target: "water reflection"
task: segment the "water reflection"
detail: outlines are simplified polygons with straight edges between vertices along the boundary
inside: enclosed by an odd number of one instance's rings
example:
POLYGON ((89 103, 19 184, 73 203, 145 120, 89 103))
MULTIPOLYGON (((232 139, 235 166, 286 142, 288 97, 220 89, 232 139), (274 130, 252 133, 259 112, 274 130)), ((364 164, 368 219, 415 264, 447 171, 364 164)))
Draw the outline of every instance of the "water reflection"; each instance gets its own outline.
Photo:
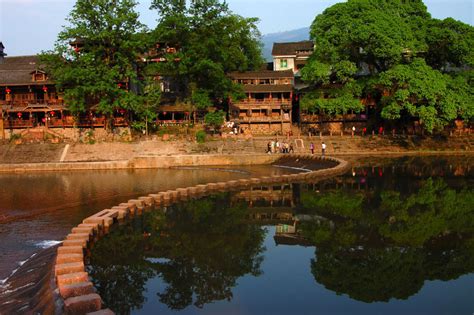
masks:
MULTIPOLYGON (((292 246, 283 254, 297 260, 299 253, 309 247, 315 247, 313 258, 302 263, 310 265, 306 277, 313 278, 313 287, 321 286, 337 295, 341 305, 346 305, 345 294, 354 302, 386 302, 387 307, 394 305, 396 301, 410 299, 430 280, 450 281, 474 272, 474 198, 472 170, 463 166, 462 177, 458 168, 438 161, 431 169, 427 160, 418 160, 408 166, 402 163, 358 167, 345 176, 324 182, 257 187, 244 191, 229 193, 170 207, 166 212, 154 211, 115 230, 97 244, 92 254, 90 267, 93 280, 108 307, 119 313, 140 313, 149 304, 157 301, 172 310, 189 310, 192 305, 199 308, 214 307, 218 301, 237 303, 251 313, 257 313, 239 292, 238 302, 233 300, 240 283, 245 282, 257 287, 264 277, 269 287, 274 287, 290 296, 296 287, 281 284, 278 277, 269 279, 263 276, 267 270, 278 270, 282 276, 289 272, 296 275, 299 271, 285 269, 278 260, 265 262, 263 257, 281 257, 276 245, 292 246), (273 236, 274 245, 264 241, 273 236)), ((320 298, 309 297, 299 302, 300 313, 310 313, 317 310, 325 293, 316 291, 320 298)), ((282 309, 289 301, 273 299, 268 311, 282 309)), ((250 293, 266 301, 266 292, 255 289, 250 293)), ((452 307, 464 310, 472 308, 467 300, 452 307)), ((442 294, 449 300, 455 299, 449 290, 445 289, 442 294)), ((368 308, 362 312, 381 312, 368 308)))
POLYGON ((144 301, 143 292, 146 280, 158 275, 165 284, 165 288, 157 293, 158 299, 172 309, 179 310, 193 305, 199 308, 215 300, 232 299, 232 289, 236 284, 236 280, 243 275, 257 276, 261 274, 260 266, 263 259, 262 252, 266 249, 262 246, 265 231, 257 226, 246 224, 246 204, 240 203, 230 206, 229 194, 211 196, 204 200, 194 200, 183 205, 167 207, 166 216, 160 212, 147 213, 144 217, 116 230, 106 239, 98 243, 91 258, 91 274, 106 304, 111 306, 117 313, 127 313, 132 309, 140 308, 144 301))

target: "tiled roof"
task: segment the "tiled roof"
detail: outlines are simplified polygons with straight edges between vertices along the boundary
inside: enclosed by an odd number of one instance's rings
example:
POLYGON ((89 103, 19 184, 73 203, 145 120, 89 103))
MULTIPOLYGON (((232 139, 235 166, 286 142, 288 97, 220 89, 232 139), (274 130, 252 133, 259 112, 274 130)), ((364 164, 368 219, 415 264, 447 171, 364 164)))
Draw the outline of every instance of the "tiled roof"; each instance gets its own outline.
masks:
POLYGON ((275 56, 279 56, 296 55, 297 50, 298 51, 312 51, 314 46, 313 42, 311 41, 302 41, 298 42, 273 43, 272 55, 275 56))
POLYGON ((258 79, 277 78, 293 78, 294 76, 293 71, 291 70, 278 71, 260 70, 262 71, 255 71, 237 72, 233 72, 228 75, 234 79, 253 79, 260 78, 258 79))
POLYGON ((46 81, 36 82, 32 81, 32 77, 31 73, 36 70, 40 70, 42 66, 38 64, 38 56, 19 56, 15 57, 4 57, 4 63, 0 65, 0 85, 4 86, 9 85, 20 85, 51 84, 51 81, 46 81))

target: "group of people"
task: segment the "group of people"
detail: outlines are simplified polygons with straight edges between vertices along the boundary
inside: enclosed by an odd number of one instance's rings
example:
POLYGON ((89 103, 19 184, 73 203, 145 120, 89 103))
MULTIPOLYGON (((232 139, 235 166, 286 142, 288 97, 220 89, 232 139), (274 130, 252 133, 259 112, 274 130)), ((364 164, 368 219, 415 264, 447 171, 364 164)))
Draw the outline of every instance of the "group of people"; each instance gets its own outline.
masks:
MULTIPOLYGON (((326 151, 326 147, 327 147, 324 141, 323 143, 322 141, 321 146, 321 152, 322 156, 325 156, 326 151)), ((310 148, 311 154, 314 154, 314 151, 315 147, 313 142, 310 143, 310 148)))
POLYGON ((267 152, 268 154, 277 153, 294 153, 294 148, 292 143, 282 142, 277 141, 279 140, 273 140, 267 143, 267 152))

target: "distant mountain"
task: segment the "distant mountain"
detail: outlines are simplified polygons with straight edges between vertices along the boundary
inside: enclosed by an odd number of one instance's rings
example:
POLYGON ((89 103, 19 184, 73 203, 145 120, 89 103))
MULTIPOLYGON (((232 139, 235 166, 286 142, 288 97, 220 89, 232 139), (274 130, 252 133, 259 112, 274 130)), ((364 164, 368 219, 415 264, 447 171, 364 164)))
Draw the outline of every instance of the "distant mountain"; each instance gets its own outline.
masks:
POLYGON ((267 34, 262 36, 262 41, 264 46, 263 49, 263 55, 266 61, 272 61, 272 55, 271 55, 273 43, 276 42, 293 42, 307 40, 309 39, 309 27, 304 27, 306 28, 302 28, 294 30, 276 33, 267 34))

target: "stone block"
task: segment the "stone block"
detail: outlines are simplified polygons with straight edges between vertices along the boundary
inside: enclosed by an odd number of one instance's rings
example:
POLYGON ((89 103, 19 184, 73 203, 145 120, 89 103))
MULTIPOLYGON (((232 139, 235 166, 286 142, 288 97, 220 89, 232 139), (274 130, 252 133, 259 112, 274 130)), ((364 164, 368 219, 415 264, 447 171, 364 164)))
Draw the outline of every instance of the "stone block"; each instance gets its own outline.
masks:
POLYGON ((182 197, 186 197, 188 196, 188 192, 187 188, 177 188, 176 191, 177 191, 179 196, 182 197))
POLYGON ((118 211, 118 217, 116 217, 120 220, 125 218, 129 215, 130 211, 130 209, 126 206, 116 206, 111 209, 114 210, 118 211))
POLYGON ((98 223, 82 223, 77 226, 80 228, 87 227, 91 227, 93 228, 95 233, 98 233, 100 229, 100 227, 98 223))
POLYGON ((81 261, 80 262, 64 263, 55 265, 55 276, 80 272, 84 272, 85 271, 84 267, 84 263, 85 262, 81 261))
POLYGON ((154 204, 154 199, 152 197, 148 196, 142 196, 144 197, 139 197, 138 199, 144 202, 145 206, 153 206, 154 204))
POLYGON ((174 190, 169 190, 171 191, 168 191, 170 195, 172 200, 178 200, 179 196, 178 191, 174 190))
POLYGON ((207 188, 207 185, 204 185, 200 184, 195 186, 198 192, 205 192, 207 188))
POLYGON ((83 262, 84 260, 83 254, 58 254, 56 258, 56 263, 59 264, 68 263, 79 262, 83 262))
POLYGON ((65 300, 72 297, 88 295, 89 294, 95 293, 95 291, 92 283, 88 281, 89 282, 83 282, 65 285, 59 286, 59 290, 61 297, 65 300))
POLYGON ((227 183, 225 182, 220 182, 216 183, 217 188, 220 190, 226 189, 227 185, 227 183))
POLYGON ((89 281, 87 272, 78 272, 76 273, 72 273, 68 274, 60 275, 57 276, 57 282, 58 286, 84 282, 88 282, 89 281))
POLYGON ((76 240, 64 240, 62 244, 66 247, 68 246, 72 246, 77 247, 75 246, 80 246, 86 249, 88 241, 84 239, 78 239, 76 240))
POLYGON ((81 234, 88 233, 86 234, 93 235, 94 233, 94 227, 90 226, 92 227, 74 227, 71 231, 71 232, 77 234, 75 233, 81 234))
POLYGON ((136 205, 137 204, 128 202, 126 203, 120 203, 119 206, 127 206, 132 214, 133 213, 134 213, 136 209, 136 205))
POLYGON ((84 239, 88 241, 90 238, 90 234, 88 233, 71 233, 67 235, 66 239, 69 240, 75 240, 79 239, 80 240, 84 239))
POLYGON ((104 226, 104 218, 102 218, 94 216, 91 216, 83 220, 83 223, 89 224, 88 223, 94 224, 98 224, 100 228, 104 226))
POLYGON ((71 297, 65 300, 64 303, 65 313, 69 315, 76 314, 85 314, 85 313, 98 311, 101 309, 102 303, 100 296, 97 294, 94 293, 75 297, 71 297))
POLYGON ((156 205, 161 205, 161 204, 163 200, 163 198, 161 194, 150 194, 148 195, 154 199, 155 206, 156 205))
POLYGON ((127 202, 130 203, 134 204, 136 208, 142 208, 146 205, 145 204, 143 200, 136 199, 132 199, 127 202))
POLYGON ((84 250, 85 249, 81 246, 59 246, 57 249, 57 253, 60 254, 83 254, 84 250))

